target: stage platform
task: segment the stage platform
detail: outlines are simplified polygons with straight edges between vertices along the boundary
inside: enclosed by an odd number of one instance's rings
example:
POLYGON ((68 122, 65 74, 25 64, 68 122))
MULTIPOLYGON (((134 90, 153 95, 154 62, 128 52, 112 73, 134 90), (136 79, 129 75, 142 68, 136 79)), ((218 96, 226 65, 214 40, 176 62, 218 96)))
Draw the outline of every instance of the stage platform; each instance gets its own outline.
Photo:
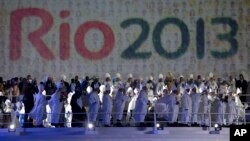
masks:
POLYGON ((204 129, 200 127, 165 127, 164 130, 160 130, 157 134, 152 134, 153 127, 142 128, 130 127, 100 127, 95 129, 97 131, 87 131, 83 128, 26 128, 24 133, 22 129, 17 129, 16 132, 8 132, 8 129, 0 129, 0 141, 43 141, 47 140, 64 141, 119 141, 136 141, 140 140, 147 141, 229 141, 229 128, 222 128, 219 134, 209 134, 209 131, 204 129))

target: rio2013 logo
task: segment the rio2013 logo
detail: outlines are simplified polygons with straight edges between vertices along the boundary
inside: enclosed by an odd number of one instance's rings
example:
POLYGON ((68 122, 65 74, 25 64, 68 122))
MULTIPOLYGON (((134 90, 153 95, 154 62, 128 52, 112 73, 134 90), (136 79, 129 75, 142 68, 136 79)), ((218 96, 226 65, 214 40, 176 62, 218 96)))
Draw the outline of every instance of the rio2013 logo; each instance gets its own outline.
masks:
MULTIPOLYGON (((148 59, 152 56, 152 52, 137 51, 146 40, 152 40, 153 47, 160 56, 167 59, 177 59, 186 53, 189 46, 190 40, 190 34, 188 26, 181 19, 174 17, 165 17, 157 22, 157 23, 154 27, 150 27, 149 23, 142 18, 132 18, 126 19, 120 23, 120 27, 125 30, 131 26, 136 25, 141 28, 140 34, 125 50, 121 52, 121 58, 128 59, 148 59), (174 25, 180 30, 181 36, 180 46, 173 52, 168 51, 164 49, 161 39, 161 34, 164 28, 169 25, 174 25), (148 39, 150 32, 150 28, 152 28, 152 39, 148 39)), ((29 40, 42 58, 49 60, 53 60, 55 56, 48 46, 43 40, 43 38, 51 29, 53 25, 53 16, 46 10, 38 8, 24 8, 20 9, 17 9, 11 12, 10 19, 9 56, 12 61, 18 60, 21 56, 22 44, 22 20, 27 17, 36 17, 41 20, 41 24, 39 28, 31 32, 27 35, 29 40)), ((87 21, 78 26, 76 31, 74 34, 74 46, 78 54, 84 58, 92 60, 99 60, 108 56, 113 50, 115 42, 115 37, 112 28, 104 22, 97 20, 87 21), (94 51, 89 50, 84 40, 87 32, 92 29, 100 30, 103 35, 105 41, 100 50, 94 51)), ((229 26, 230 30, 224 33, 217 33, 216 38, 221 41, 229 43, 229 49, 224 51, 209 50, 212 57, 219 59, 224 59, 237 54, 238 48, 238 43, 235 37, 236 37, 238 29, 238 25, 236 21, 229 17, 214 17, 209 24, 216 25, 220 24, 229 26)), ((59 55, 61 60, 66 60, 70 58, 70 40, 71 28, 70 24, 66 22, 62 22, 59 27, 59 55)), ((205 54, 205 23, 202 18, 198 18, 196 22, 196 55, 197 59, 203 59, 205 54)), ((62 10, 59 15, 62 20, 70 16, 70 11, 62 10)))

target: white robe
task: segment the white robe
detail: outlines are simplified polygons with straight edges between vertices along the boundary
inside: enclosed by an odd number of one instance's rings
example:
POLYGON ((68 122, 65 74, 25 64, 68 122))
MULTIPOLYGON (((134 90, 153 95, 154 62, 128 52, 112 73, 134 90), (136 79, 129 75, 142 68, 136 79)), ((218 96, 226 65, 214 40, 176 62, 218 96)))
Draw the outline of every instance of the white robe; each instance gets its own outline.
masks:
POLYGON ((237 117, 245 119, 245 107, 242 103, 238 95, 235 96, 236 111, 237 117))
POLYGON ((103 100, 103 108, 102 106, 103 110, 102 108, 103 112, 103 116, 102 118, 103 122, 103 125, 110 125, 110 121, 113 105, 113 101, 110 95, 108 94, 104 94, 103 97, 102 102, 103 100))
POLYGON ((176 122, 178 114, 178 110, 179 108, 177 104, 176 106, 176 101, 177 103, 176 98, 176 96, 173 92, 169 97, 168 110, 169 108, 168 113, 169 111, 168 116, 169 121, 173 123, 174 122, 176 122))
POLYGON ((201 99, 202 103, 200 109, 201 107, 201 112, 202 112, 201 116, 201 120, 200 123, 204 125, 207 125, 208 127, 209 123, 209 116, 211 108, 211 103, 208 98, 208 95, 204 94, 201 96, 201 99))
POLYGON ((138 96, 135 107, 134 114, 134 119, 136 123, 140 122, 144 122, 146 114, 147 114, 147 102, 148 104, 147 94, 143 91, 141 91, 138 96))
POLYGON ((96 121, 98 113, 100 106, 100 100, 98 95, 97 92, 94 91, 90 94, 89 99, 89 105, 90 103, 89 110, 89 121, 94 122, 96 121))
POLYGON ((218 100, 218 104, 217 111, 218 115, 217 116, 216 121, 219 125, 223 125, 224 123, 224 112, 225 114, 224 109, 225 105, 223 101, 222 100, 218 100))
POLYGON ((16 104, 16 115, 20 116, 19 117, 19 121, 22 125, 23 123, 25 111, 25 108, 23 103, 20 101, 19 100, 16 104))
POLYGON ((64 102, 60 101, 60 93, 58 92, 54 92, 56 93, 52 94, 51 99, 50 98, 49 103, 51 111, 51 123, 57 123, 55 124, 59 123, 60 115, 63 107, 63 103, 64 102))
POLYGON ((182 112, 181 122, 185 124, 188 124, 190 121, 192 110, 192 101, 190 96, 186 93, 184 93, 181 100, 182 104, 181 112, 182 112))
POLYGON ((115 111, 115 120, 122 120, 124 108, 125 108, 125 104, 129 99, 129 97, 118 91, 116 95, 114 103, 115 111))
POLYGON ((156 87, 156 91, 157 95, 161 95, 163 92, 164 82, 158 82, 156 87))
POLYGON ((157 118, 162 118, 160 119, 165 118, 167 117, 168 110, 167 112, 167 105, 164 103, 159 101, 159 102, 155 104, 155 107, 154 105, 155 110, 154 110, 157 115, 157 118))
POLYGON ((236 106, 235 102, 230 95, 228 98, 228 125, 231 125, 232 124, 234 119, 235 119, 236 115, 236 106))
POLYGON ((172 122, 177 122, 177 121, 179 114, 179 106, 180 108, 179 104, 176 104, 174 107, 174 114, 172 120, 172 122))
MULTIPOLYGON (((170 112, 169 114, 169 107, 170 99, 170 95, 166 95, 166 94, 161 98, 159 99, 158 103, 164 103, 166 106, 166 110, 165 108, 164 113, 158 113, 158 117, 161 117, 168 121, 169 121, 170 117, 169 119, 170 112)), ((164 112, 163 111, 162 108, 160 111, 164 112)))
POLYGON ((192 123, 198 123, 198 115, 200 100, 200 95, 202 94, 198 93, 193 93, 191 94, 192 104, 192 123))
POLYGON ((208 81, 208 85, 210 89, 215 90, 219 89, 218 88, 217 82, 213 80, 214 81, 208 81))
POLYGON ((46 106, 47 102, 45 96, 41 93, 37 94, 35 96, 35 101, 34 106, 32 110, 29 114, 30 117, 34 119, 35 119, 36 123, 36 125, 41 125, 43 124, 43 120, 46 119, 46 106))
POLYGON ((151 101, 149 102, 153 104, 154 107, 154 97, 155 99, 153 90, 149 90, 148 93, 147 98, 148 96, 148 100, 151 101))
POLYGON ((101 91, 98 95, 101 103, 103 103, 103 99, 104 93, 102 92, 101 91))
POLYGON ((10 100, 8 98, 5 102, 5 106, 4 111, 6 113, 11 113, 12 111, 12 104, 10 100))
POLYGON ((66 127, 71 127, 72 117, 73 116, 72 113, 72 108, 70 104, 72 97, 73 96, 75 92, 73 91, 74 92, 70 92, 67 97, 67 103, 64 105, 65 111, 66 127))
POLYGON ((131 111, 134 111, 136 103, 136 101, 138 97, 138 95, 134 95, 131 99, 131 101, 129 102, 127 114, 127 120, 130 120, 131 116, 131 111))

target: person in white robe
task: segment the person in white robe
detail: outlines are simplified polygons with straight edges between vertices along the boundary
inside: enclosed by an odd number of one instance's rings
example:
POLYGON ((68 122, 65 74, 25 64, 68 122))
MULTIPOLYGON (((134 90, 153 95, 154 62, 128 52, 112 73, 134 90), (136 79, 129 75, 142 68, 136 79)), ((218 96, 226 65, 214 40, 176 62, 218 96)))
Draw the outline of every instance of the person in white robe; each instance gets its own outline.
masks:
POLYGON ((202 113, 201 124, 204 126, 209 126, 209 122, 211 117, 211 105, 214 100, 214 96, 213 95, 215 94, 214 90, 210 89, 209 88, 209 92, 206 90, 203 91, 203 94, 201 98, 202 103, 201 107, 202 105, 202 113))
POLYGON ((145 117, 147 113, 147 109, 148 99, 147 97, 148 89, 145 85, 141 88, 143 89, 139 92, 138 99, 137 97, 135 108, 133 117, 134 117, 135 122, 140 124, 140 126, 146 125, 144 123, 145 117))
POLYGON ((228 120, 227 124, 229 125, 233 124, 235 119, 236 119, 236 106, 235 99, 233 93, 234 92, 229 91, 228 94, 228 107, 227 105, 228 109, 228 114, 227 118, 228 116, 228 120))
POLYGON ((108 73, 106 73, 105 76, 105 82, 104 80, 103 85, 107 86, 108 84, 110 88, 113 84, 111 80, 111 75, 108 73))
POLYGON ((116 76, 114 84, 114 93, 116 94, 118 90, 121 85, 125 85, 124 84, 122 81, 122 77, 120 73, 117 73, 116 76))
POLYGON ((122 126, 121 121, 123 117, 125 105, 126 102, 129 101, 129 97, 127 96, 125 92, 124 85, 119 85, 118 88, 118 92, 116 94, 114 104, 115 115, 115 119, 117 122, 117 126, 122 126))
MULTIPOLYGON (((199 111, 200 115, 198 116, 199 118, 199 124, 202 126, 206 126, 204 125, 208 122, 206 122, 208 119, 208 92, 206 88, 204 87, 205 88, 200 88, 201 93, 202 91, 201 97, 201 101, 199 105, 199 111)), ((208 127, 208 124, 207 125, 208 127)))
POLYGON ((92 122, 96 122, 98 113, 100 106, 100 100, 98 94, 100 90, 99 91, 99 87, 100 87, 98 83, 97 82, 94 86, 93 90, 89 96, 89 112, 88 110, 89 116, 89 121, 92 122))
POLYGON ((218 85, 214 77, 214 74, 210 72, 209 75, 209 79, 207 84, 209 88, 210 89, 211 89, 216 92, 217 88, 218 90, 218 85))
POLYGON ((237 115, 236 120, 237 123, 235 124, 239 125, 243 124, 243 121, 244 123, 246 119, 244 118, 246 118, 245 113, 246 115, 246 109, 249 107, 247 103, 246 103, 243 105, 240 99, 241 90, 238 88, 237 88, 235 96, 236 112, 237 115))
POLYGON ((108 84, 106 87, 105 85, 105 89, 104 94, 102 98, 103 103, 102 110, 103 114, 102 121, 103 119, 103 124, 105 127, 109 127, 110 125, 111 120, 111 116, 113 105, 113 101, 111 97, 111 93, 109 92, 111 92, 110 87, 108 84))
POLYGON ((11 102, 8 98, 7 100, 7 97, 2 97, 1 95, 1 102, 0 100, 1 107, 0 111, 1 121, 0 121, 3 127, 8 127, 7 123, 8 124, 9 124, 14 121, 14 117, 15 117, 13 113, 14 113, 13 111, 13 107, 11 102))
POLYGON ((44 84, 39 84, 38 88, 39 92, 35 95, 35 101, 34 106, 30 113, 29 112, 29 116, 35 120, 35 126, 38 127, 43 127, 43 120, 46 119, 46 105, 47 103, 46 98, 43 94, 44 88, 44 84))
POLYGON ((53 95, 52 93, 51 100, 50 98, 49 103, 51 111, 51 125, 56 126, 54 127, 58 127, 60 123, 59 122, 59 118, 60 120, 61 113, 63 106, 63 102, 61 96, 62 82, 58 82, 56 85, 57 89, 53 95))
POLYGON ((218 95, 218 100, 217 98, 218 103, 217 110, 218 115, 216 116, 217 118, 216 119, 216 123, 220 125, 221 127, 224 123, 224 118, 225 114, 224 116, 225 111, 224 110, 225 108, 223 107, 225 107, 223 95, 224 94, 220 93, 218 95))
POLYGON ((191 94, 192 104, 192 124, 195 126, 199 125, 198 124, 198 113, 200 101, 200 95, 202 95, 198 92, 198 88, 197 87, 193 87, 191 94))
POLYGON ((178 115, 179 111, 179 105, 177 101, 178 90, 177 89, 173 89, 171 95, 170 93, 169 97, 168 110, 169 108, 168 113, 169 111, 168 115, 169 123, 172 124, 176 122, 177 120, 178 115))
POLYGON ((163 91, 163 97, 161 97, 158 101, 158 106, 160 105, 159 103, 165 104, 166 105, 161 107, 167 107, 163 110, 164 109, 156 109, 157 113, 157 117, 161 118, 167 121, 169 121, 169 117, 170 113, 169 112, 171 111, 169 111, 170 95, 171 95, 168 90, 167 86, 164 86, 163 91), (160 112, 161 111, 163 112, 160 112))
POLYGON ((133 76, 130 72, 130 74, 128 74, 128 78, 125 86, 125 89, 129 89, 127 88, 131 87, 131 85, 133 81, 133 76))
POLYGON ((135 107, 137 98, 138 98, 139 89, 137 88, 136 88, 133 90, 130 86, 127 91, 128 95, 132 98, 131 99, 128 105, 127 116, 127 121, 129 121, 133 118, 132 117, 135 107))
POLYGON ((181 101, 182 105, 181 110, 181 120, 182 124, 186 126, 190 124, 191 115, 192 109, 192 100, 190 96, 191 88, 190 86, 186 86, 184 94, 182 96, 181 101))
POLYGON ((100 91, 98 95, 100 100, 101 104, 103 103, 103 98, 105 90, 105 85, 101 85, 100 87, 100 91))
POLYGON ((75 94, 75 90, 76 86, 75 88, 75 83, 71 83, 71 90, 69 94, 68 92, 67 101, 66 101, 64 106, 65 110, 65 116, 66 122, 65 126, 70 128, 71 126, 72 128, 72 119, 73 117, 72 112, 72 108, 70 103, 71 103, 72 96, 75 94))
POLYGON ((159 79, 157 84, 156 85, 156 93, 159 97, 163 92, 163 88, 165 84, 164 83, 163 78, 163 74, 159 74, 159 79))
POLYGON ((184 88, 186 83, 183 75, 180 75, 179 77, 179 81, 177 83, 177 87, 178 89, 183 88, 184 88))

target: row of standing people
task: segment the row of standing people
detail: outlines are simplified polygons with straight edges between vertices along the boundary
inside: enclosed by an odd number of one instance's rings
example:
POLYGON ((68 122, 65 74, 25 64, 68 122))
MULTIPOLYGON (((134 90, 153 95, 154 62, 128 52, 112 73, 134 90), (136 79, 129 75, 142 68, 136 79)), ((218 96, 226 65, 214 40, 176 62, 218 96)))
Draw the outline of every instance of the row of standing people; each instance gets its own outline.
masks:
MULTIPOLYGON (((31 122, 27 115, 34 116, 32 109, 35 109, 39 103, 37 99, 43 99, 40 97, 34 99, 33 94, 36 93, 38 97, 40 93, 44 95, 44 89, 49 98, 45 99, 45 102, 40 102, 44 104, 48 102, 50 106, 47 108, 51 114, 42 114, 39 111, 37 117, 43 115, 41 119, 50 117, 48 122, 52 123, 52 125, 58 126, 60 122, 65 122, 65 120, 70 123, 72 119, 77 122, 81 121, 87 118, 86 116, 86 111, 88 111, 88 119, 92 122, 96 122, 98 113, 103 113, 101 118, 105 126, 110 126, 111 117, 120 125, 123 118, 123 113, 126 108, 128 119, 133 119, 137 123, 143 123, 150 107, 156 108, 158 104, 164 97, 164 87, 169 89, 167 96, 171 97, 172 93, 179 90, 180 91, 180 86, 195 84, 198 86, 202 83, 201 79, 184 81, 181 76, 179 81, 176 85, 171 77, 167 78, 163 81, 163 76, 159 76, 159 82, 155 84, 151 78, 146 81, 138 80, 132 81, 133 77, 131 75, 127 82, 123 83, 120 76, 118 74, 115 82, 112 82, 110 75, 106 74, 101 91, 101 84, 98 79, 93 79, 91 83, 87 76, 81 84, 77 78, 71 80, 71 85, 65 81, 65 77, 56 85, 49 79, 42 84, 45 88, 41 88, 30 81, 30 77, 27 77, 28 83, 26 91, 24 91, 23 102, 25 110, 25 122, 31 122), (80 113, 84 115, 74 114, 72 118, 72 113, 80 113), (60 113, 66 113, 66 115, 60 115, 60 113)), ((165 112, 173 114, 171 118, 171 114, 165 117, 166 120, 174 122, 179 121, 186 123, 191 123, 191 118, 194 124, 198 123, 205 124, 205 118, 207 114, 202 115, 198 122, 197 108, 194 107, 202 107, 205 109, 210 109, 212 101, 206 100, 205 94, 197 93, 197 100, 190 100, 190 96, 185 89, 182 93, 181 97, 177 95, 181 92, 178 92, 175 100, 170 101, 166 98, 165 104, 167 108, 165 112), (200 106, 202 102, 207 104, 200 106), (168 103, 175 103, 174 106, 168 103), (190 107, 190 105, 197 105, 190 107)), ((217 120, 223 122, 226 108, 220 108, 221 106, 226 107, 231 107, 229 106, 225 106, 225 103, 221 98, 222 104, 217 104, 218 111, 222 111, 222 121, 219 115, 217 120)), ((206 82, 206 84, 215 91, 218 89, 218 84, 212 79, 206 82)), ((36 119, 37 126, 41 126, 41 120, 36 119)), ((216 99, 221 99, 217 94, 216 99)), ((209 110, 203 110, 203 114, 205 111, 211 111, 209 110)), ((244 79, 240 79, 243 83, 244 79)), ((199 111, 202 108, 198 108, 199 111)), ((40 106, 44 108, 45 106, 40 106)))

